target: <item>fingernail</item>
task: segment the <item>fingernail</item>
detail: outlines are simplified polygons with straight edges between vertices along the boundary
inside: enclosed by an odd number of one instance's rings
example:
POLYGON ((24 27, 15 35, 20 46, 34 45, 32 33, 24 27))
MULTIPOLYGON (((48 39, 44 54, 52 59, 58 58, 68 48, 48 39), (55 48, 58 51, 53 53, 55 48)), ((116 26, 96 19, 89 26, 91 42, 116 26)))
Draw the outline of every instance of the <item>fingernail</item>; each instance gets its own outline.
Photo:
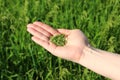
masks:
POLYGON ((28 24, 27 27, 32 27, 31 24, 28 24))

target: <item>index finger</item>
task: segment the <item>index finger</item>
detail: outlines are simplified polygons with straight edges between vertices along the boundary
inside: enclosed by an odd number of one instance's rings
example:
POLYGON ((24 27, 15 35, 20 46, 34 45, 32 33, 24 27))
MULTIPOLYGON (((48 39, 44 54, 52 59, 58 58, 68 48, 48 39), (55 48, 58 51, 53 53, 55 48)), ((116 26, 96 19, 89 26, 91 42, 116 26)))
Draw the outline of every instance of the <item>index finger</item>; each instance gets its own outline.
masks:
POLYGON ((34 24, 42 28, 47 31, 53 35, 59 34, 59 32, 50 26, 41 22, 35 22, 32 24, 34 24))

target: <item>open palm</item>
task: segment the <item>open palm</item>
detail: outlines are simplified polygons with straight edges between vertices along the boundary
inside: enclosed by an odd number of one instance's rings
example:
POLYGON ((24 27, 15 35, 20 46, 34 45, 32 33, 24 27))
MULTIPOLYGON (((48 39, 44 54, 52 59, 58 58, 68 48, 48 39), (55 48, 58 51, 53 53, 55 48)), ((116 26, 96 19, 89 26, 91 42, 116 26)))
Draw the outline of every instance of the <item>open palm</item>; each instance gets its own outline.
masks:
POLYGON ((82 54, 84 47, 86 47, 88 44, 88 42, 86 38, 83 33, 79 30, 78 29, 72 30, 62 29, 58 29, 56 30, 51 27, 50 26, 45 24, 41 22, 35 22, 32 24, 28 24, 27 27, 27 31, 31 33, 33 36, 32 35, 32 40, 43 47, 54 55, 71 61, 77 62, 79 61, 81 56, 82 56, 82 54), (52 36, 57 35, 60 34, 65 34, 66 36, 66 38, 67 42, 65 46, 56 46, 55 44, 51 43, 49 39, 51 35, 52 36))

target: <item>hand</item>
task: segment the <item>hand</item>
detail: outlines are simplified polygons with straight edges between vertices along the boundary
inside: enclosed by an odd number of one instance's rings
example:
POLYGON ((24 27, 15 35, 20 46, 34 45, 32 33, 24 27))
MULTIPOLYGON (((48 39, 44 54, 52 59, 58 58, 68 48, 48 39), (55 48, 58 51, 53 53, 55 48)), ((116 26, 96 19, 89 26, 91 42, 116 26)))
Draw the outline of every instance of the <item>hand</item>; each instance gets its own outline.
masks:
POLYGON ((43 47, 54 55, 59 57, 65 59, 75 62, 77 62, 78 63, 80 59, 83 54, 83 50, 87 45, 88 47, 88 43, 87 39, 81 31, 77 29, 73 30, 61 29, 54 29, 48 25, 45 24, 41 22, 35 22, 32 24, 28 24, 27 27, 27 31, 33 35, 32 38, 32 40, 43 47), (56 35, 59 34, 64 34, 68 37, 66 37, 67 42, 65 46, 56 46, 55 44, 51 43, 49 39, 51 35, 52 36, 56 35))

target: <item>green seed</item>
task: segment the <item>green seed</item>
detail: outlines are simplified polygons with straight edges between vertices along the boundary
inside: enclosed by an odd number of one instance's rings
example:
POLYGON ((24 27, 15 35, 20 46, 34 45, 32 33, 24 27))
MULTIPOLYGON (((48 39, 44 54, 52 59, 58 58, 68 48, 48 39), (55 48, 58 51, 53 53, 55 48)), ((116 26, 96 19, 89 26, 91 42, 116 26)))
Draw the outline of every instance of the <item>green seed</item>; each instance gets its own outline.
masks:
POLYGON ((50 41, 56 45, 59 46, 64 46, 66 43, 65 35, 63 34, 58 34, 60 35, 52 36, 50 37, 50 41))

